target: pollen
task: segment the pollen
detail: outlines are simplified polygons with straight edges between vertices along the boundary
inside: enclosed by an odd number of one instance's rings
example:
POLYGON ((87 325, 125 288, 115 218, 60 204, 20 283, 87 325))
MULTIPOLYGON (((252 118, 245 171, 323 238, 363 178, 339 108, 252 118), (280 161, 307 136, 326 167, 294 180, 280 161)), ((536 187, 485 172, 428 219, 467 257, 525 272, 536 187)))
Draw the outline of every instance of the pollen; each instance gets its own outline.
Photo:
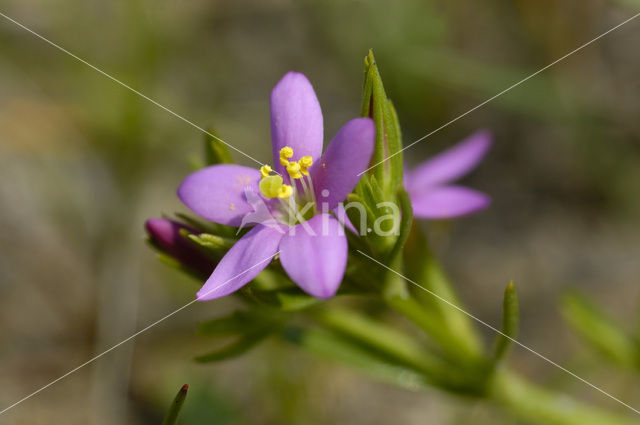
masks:
POLYGON ((300 166, 300 173, 306 176, 310 175, 309 174, 307 170, 308 168, 312 166, 313 162, 313 160, 311 156, 304 156, 297 162, 300 166))
POLYGON ((272 170, 272 168, 268 165, 264 165, 260 168, 261 178, 263 179, 269 176, 272 170))
POLYGON ((296 162, 290 162, 286 167, 290 177, 295 179, 299 179, 302 177, 300 164, 296 162))
POLYGON ((287 160, 293 156, 293 150, 291 147, 287 146, 283 148, 282 148, 279 153, 279 159, 282 166, 287 167, 289 164, 289 160, 287 160))
POLYGON ((233 211, 235 210, 235 206, 234 203, 230 203, 229 208, 232 212, 233 211))
POLYGON ((287 146, 286 146, 280 150, 280 157, 283 158, 291 158, 293 155, 293 150, 291 147, 287 146))
POLYGON ((277 196, 280 198, 288 198, 293 195, 293 190, 292 186, 288 185, 282 185, 277 196))

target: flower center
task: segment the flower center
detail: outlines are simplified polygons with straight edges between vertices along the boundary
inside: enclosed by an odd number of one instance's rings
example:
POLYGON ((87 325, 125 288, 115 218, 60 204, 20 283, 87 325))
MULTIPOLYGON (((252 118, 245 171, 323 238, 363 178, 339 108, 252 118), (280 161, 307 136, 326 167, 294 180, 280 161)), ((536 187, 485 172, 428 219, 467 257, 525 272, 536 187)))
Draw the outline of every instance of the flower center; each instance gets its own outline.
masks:
POLYGON ((297 161, 290 161, 294 154, 293 149, 287 146, 280 150, 279 161, 286 170, 291 184, 285 184, 282 175, 272 174, 273 169, 268 165, 264 165, 260 168, 261 176, 259 188, 263 196, 267 198, 276 198, 280 201, 274 206, 280 215, 279 219, 290 226, 307 220, 314 216, 317 212, 315 195, 311 176, 308 170, 313 165, 313 158, 309 156, 304 156, 297 161))

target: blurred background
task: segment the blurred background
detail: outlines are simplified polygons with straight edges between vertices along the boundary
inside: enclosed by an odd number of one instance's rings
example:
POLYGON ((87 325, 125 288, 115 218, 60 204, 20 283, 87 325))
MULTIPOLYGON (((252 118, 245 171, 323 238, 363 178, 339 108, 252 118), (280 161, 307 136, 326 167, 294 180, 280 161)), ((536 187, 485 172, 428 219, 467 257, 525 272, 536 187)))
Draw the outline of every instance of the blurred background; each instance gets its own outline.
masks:
MULTIPOLYGON (((640 11, 639 0, 619 0, 347 1, 262 1, 92 0, 2 0, 1 11, 199 125, 212 126, 223 139, 259 159, 270 159, 268 96, 273 85, 289 70, 303 71, 313 83, 324 111, 326 141, 342 124, 359 113, 364 55, 373 47, 388 94, 398 110, 406 145, 640 11)), ((185 210, 175 198, 175 188, 201 154, 204 134, 0 17, 0 400, 2 409, 191 300, 199 284, 159 262, 144 242, 143 222, 148 217, 185 210)), ((557 297, 575 286, 599 301, 613 316, 632 326, 637 319, 640 267, 640 55, 640 19, 625 26, 406 151, 406 162, 413 165, 483 127, 492 130, 496 142, 486 162, 463 183, 490 193, 495 201, 489 211, 451 223, 429 223, 433 244, 471 312, 490 323, 500 323, 502 289, 511 278, 519 285, 522 327, 521 341, 630 403, 640 402, 637 378, 594 360, 561 320, 557 297)), ((182 424, 410 424, 515 423, 484 404, 472 404, 435 391, 413 392, 397 389, 276 341, 269 341, 240 358, 204 367, 191 361, 212 343, 194 333, 197 322, 234 309, 234 300, 226 299, 190 307, 4 414, 0 422, 15 424, 158 424, 179 386, 190 383, 182 424)), ((510 358, 515 367, 534 380, 619 412, 621 407, 525 351, 516 349, 510 358)), ((246 158, 236 155, 237 162, 253 166, 246 158)))

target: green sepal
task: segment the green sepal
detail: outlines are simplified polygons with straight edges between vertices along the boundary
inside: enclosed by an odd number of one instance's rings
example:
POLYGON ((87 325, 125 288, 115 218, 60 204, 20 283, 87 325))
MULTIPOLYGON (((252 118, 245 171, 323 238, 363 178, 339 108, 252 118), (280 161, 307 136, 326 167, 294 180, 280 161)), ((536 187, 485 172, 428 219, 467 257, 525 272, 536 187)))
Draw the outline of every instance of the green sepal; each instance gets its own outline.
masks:
POLYGON ((205 158, 207 165, 211 165, 233 163, 233 160, 229 151, 228 147, 217 138, 214 130, 208 128, 208 134, 205 134, 204 146, 205 148, 205 158))
POLYGON ((401 253, 412 229, 413 219, 413 211, 410 198, 407 192, 402 187, 398 189, 397 198, 400 205, 400 209, 401 215, 400 219, 399 233, 394 246, 389 255, 386 263, 392 263, 401 253))
POLYGON ((197 271, 187 267, 171 256, 165 253, 154 241, 147 237, 145 240, 149 246, 153 248, 159 261, 170 267, 171 267, 196 279, 199 281, 206 277, 197 271))
POLYGON ((348 195, 348 202, 364 206, 364 217, 362 216, 362 212, 356 207, 345 208, 347 217, 348 217, 351 223, 356 229, 360 236, 366 237, 368 233, 368 230, 373 224, 372 220, 374 216, 374 212, 370 208, 368 203, 358 194, 353 193, 348 195), (362 228, 363 224, 367 228, 362 228), (363 235, 362 232, 366 232, 363 235))
POLYGON ((190 232, 186 229, 181 229, 180 232, 181 235, 197 245, 203 248, 208 250, 219 251, 225 251, 229 249, 233 245, 235 241, 230 239, 208 233, 194 234, 190 232))
POLYGON ((495 344, 494 357, 497 361, 502 359, 505 356, 513 342, 518 337, 519 325, 519 303, 516 288, 514 282, 509 282, 505 289, 504 293, 503 302, 502 335, 497 336, 495 344))
POLYGON ((178 416, 186 398, 188 389, 188 385, 185 384, 179 391, 175 397, 168 412, 163 421, 161 425, 175 425, 177 422, 178 416))
MULTIPOLYGON (((192 215, 176 212, 175 216, 187 224, 203 233, 208 233, 229 238, 235 238, 239 237, 237 228, 229 226, 222 225, 191 216, 192 215)), ((172 218, 163 213, 163 217, 171 219, 172 218)))
POLYGON ((391 199, 397 188, 401 186, 403 177, 402 144, 400 127, 395 110, 387 97, 372 49, 364 59, 365 67, 364 74, 363 97, 361 116, 372 118, 376 126, 376 136, 374 153, 371 163, 374 167, 366 173, 370 176, 375 176, 387 195, 386 199, 391 199))
POLYGON ((265 304, 283 311, 296 311, 305 309, 320 303, 320 300, 305 293, 297 287, 290 287, 286 288, 273 290, 264 290, 252 289, 246 294, 259 303, 265 304))
POLYGON ((617 323, 609 317, 591 301, 583 295, 577 292, 570 292, 564 298, 562 305, 562 313, 569 324, 585 343, 615 363, 628 367, 637 367, 639 363, 639 354, 638 343, 621 329, 621 325, 617 323))

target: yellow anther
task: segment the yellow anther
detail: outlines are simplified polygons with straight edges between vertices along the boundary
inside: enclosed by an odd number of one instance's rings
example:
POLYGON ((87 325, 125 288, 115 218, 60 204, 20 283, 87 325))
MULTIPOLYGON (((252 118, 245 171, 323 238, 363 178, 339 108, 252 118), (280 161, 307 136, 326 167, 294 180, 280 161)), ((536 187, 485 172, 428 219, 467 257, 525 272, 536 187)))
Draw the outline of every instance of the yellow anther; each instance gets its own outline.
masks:
POLYGON ((271 176, 267 176, 261 179, 259 186, 260 191, 265 197, 270 198, 274 198, 280 196, 281 189, 283 186, 283 180, 282 176, 278 175, 271 176))
POLYGON ((293 190, 292 186, 288 185, 282 185, 279 192, 277 196, 280 198, 288 198, 293 195, 293 190))
POLYGON ((300 171, 300 164, 296 162, 290 162, 287 166, 287 171, 289 174, 291 178, 298 179, 302 177, 302 175, 300 171))
POLYGON ((261 178, 263 178, 268 177, 270 174, 272 170, 272 168, 268 165, 264 165, 260 168, 261 178))
POLYGON ((291 158, 293 155, 293 150, 291 147, 287 146, 286 146, 280 150, 280 158, 291 158))
POLYGON ((307 170, 308 168, 312 166, 313 162, 313 160, 311 156, 303 156, 298 162, 300 166, 300 171, 303 175, 308 176, 309 174, 307 170))
POLYGON ((289 164, 288 158, 291 158, 293 155, 293 150, 291 147, 287 146, 283 148, 282 148, 279 153, 279 158, 281 165, 287 167, 289 164))
POLYGON ((311 156, 302 156, 304 157, 300 158, 299 163, 302 168, 308 168, 312 166, 313 162, 313 160, 311 156))

